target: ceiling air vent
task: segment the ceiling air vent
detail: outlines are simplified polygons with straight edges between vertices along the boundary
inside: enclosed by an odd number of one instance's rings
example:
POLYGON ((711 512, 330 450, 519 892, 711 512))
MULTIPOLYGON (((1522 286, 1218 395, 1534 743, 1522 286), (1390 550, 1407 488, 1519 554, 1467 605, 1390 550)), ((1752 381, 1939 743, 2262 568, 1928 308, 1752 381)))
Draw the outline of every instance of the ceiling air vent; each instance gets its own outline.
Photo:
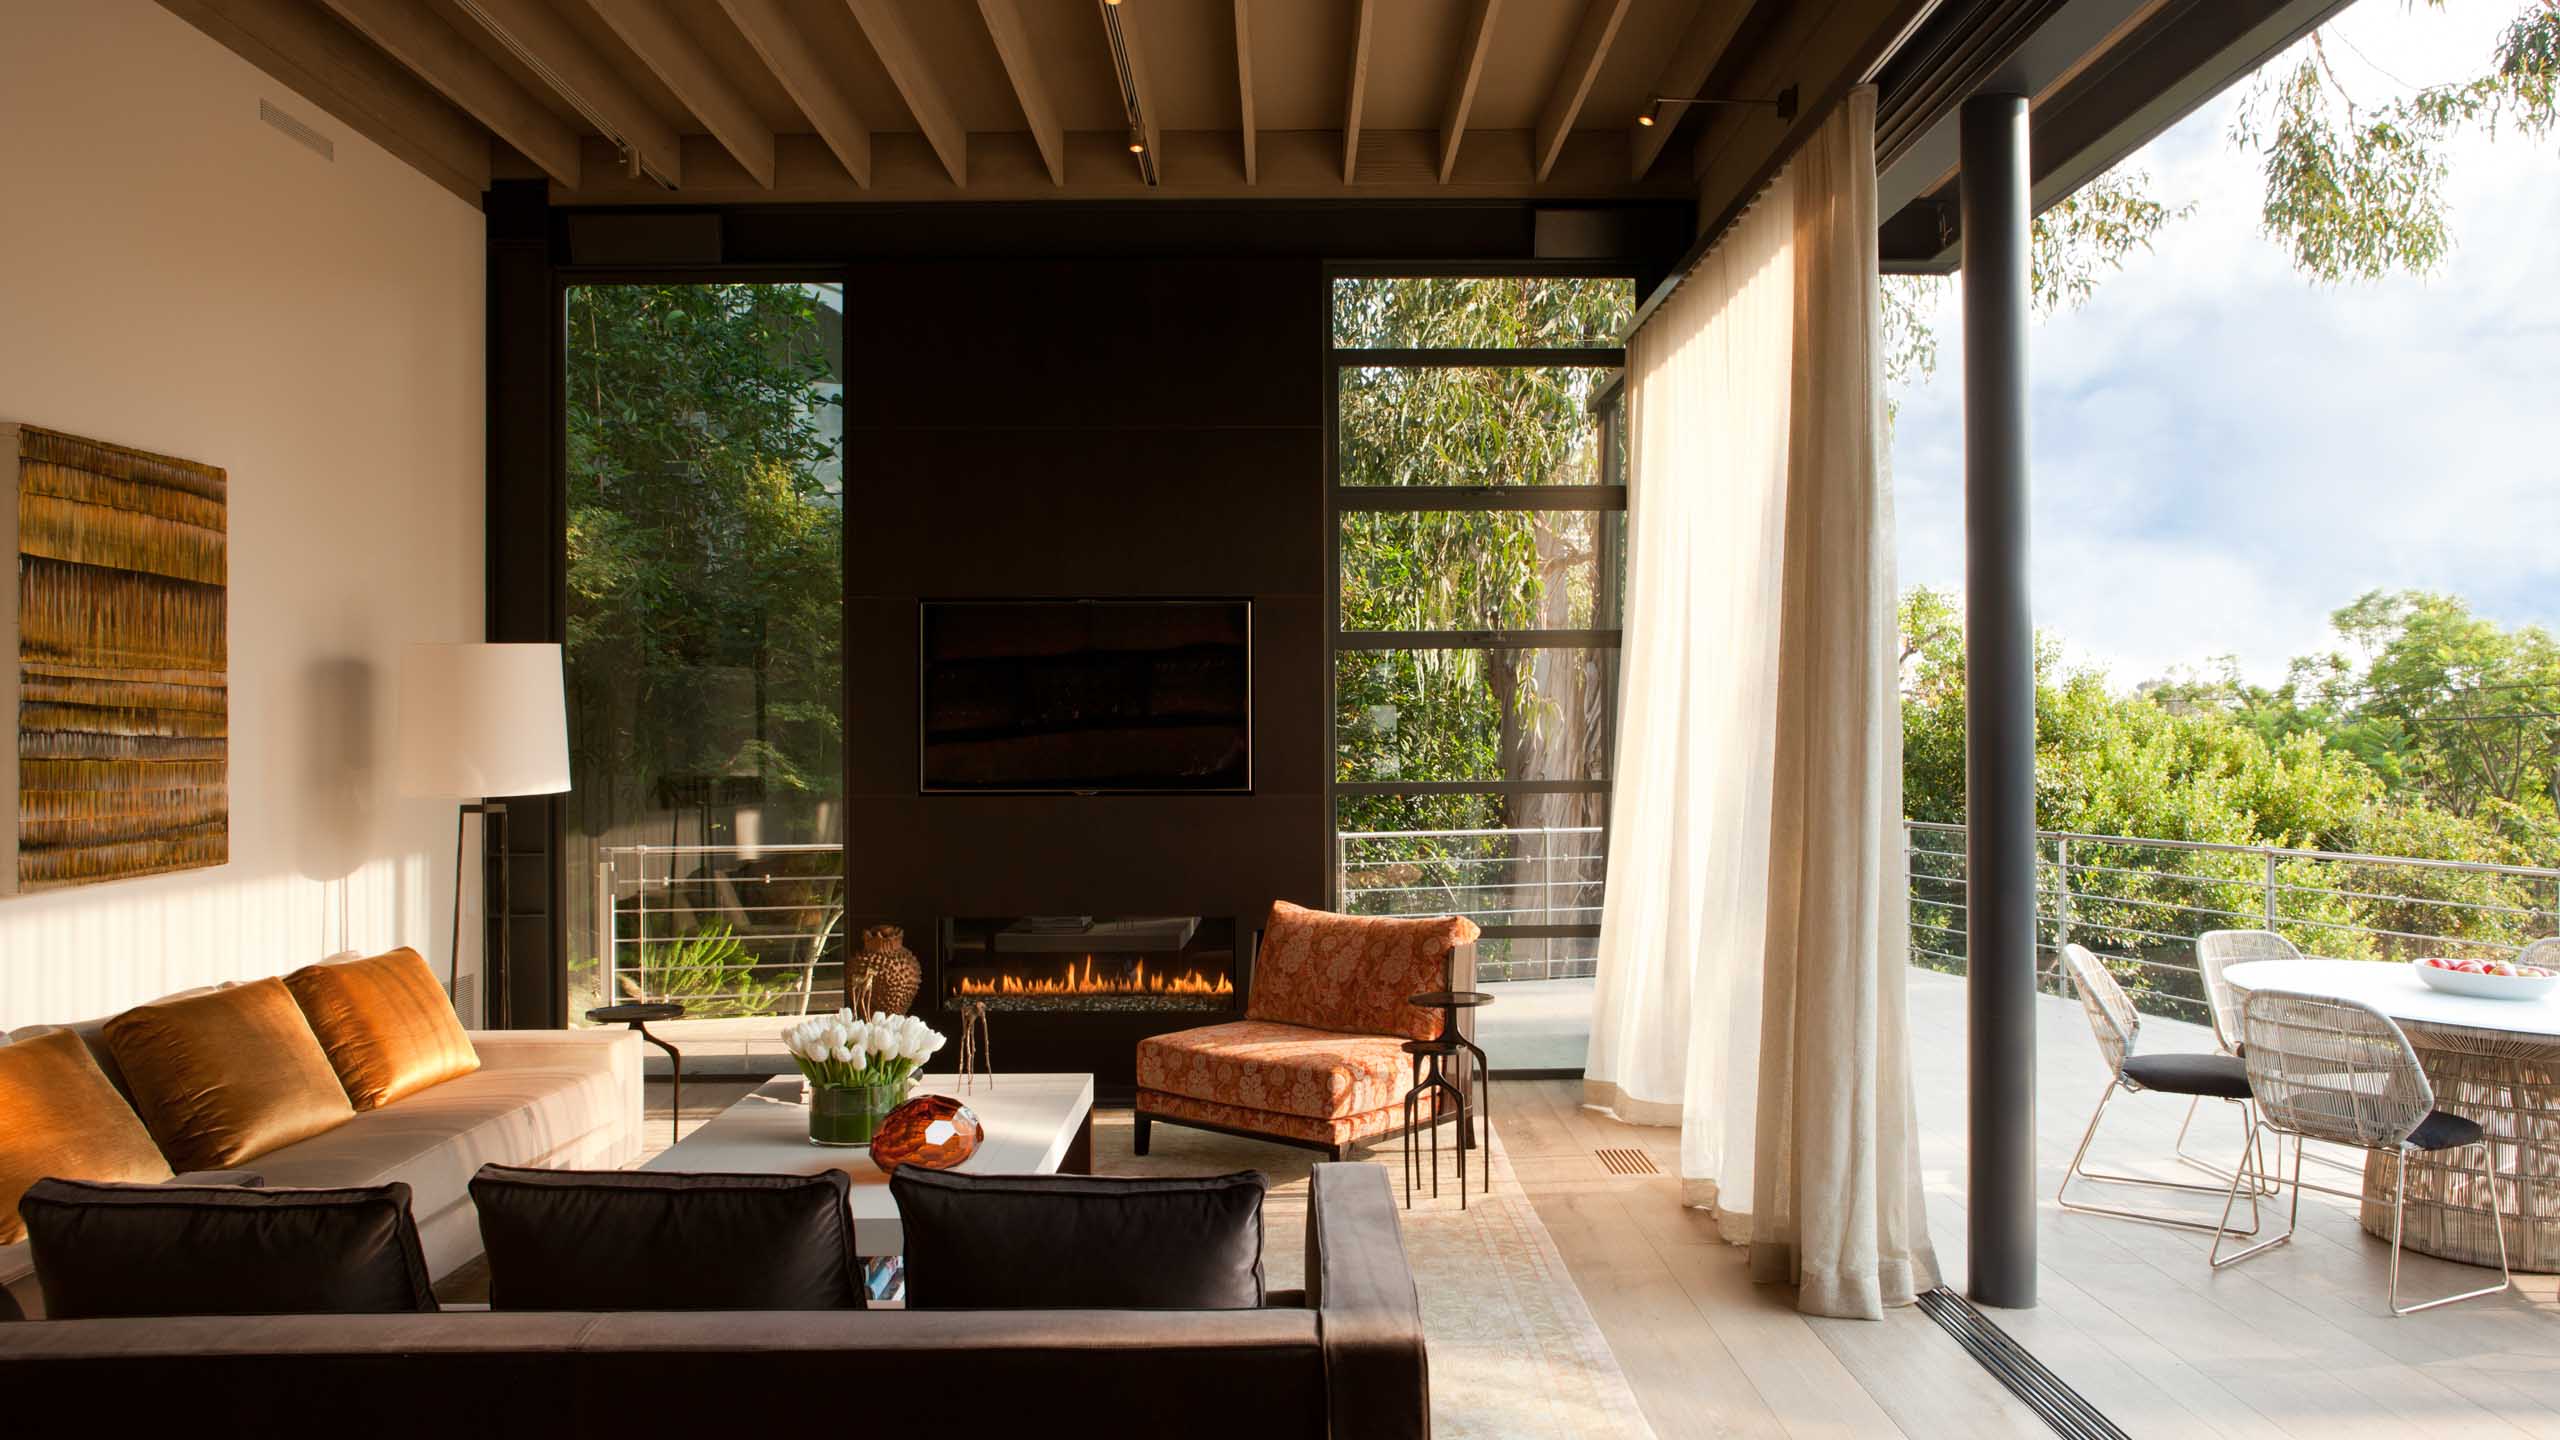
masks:
POLYGON ((260 119, 325 159, 334 161, 334 140, 312 126, 262 98, 259 103, 260 119))

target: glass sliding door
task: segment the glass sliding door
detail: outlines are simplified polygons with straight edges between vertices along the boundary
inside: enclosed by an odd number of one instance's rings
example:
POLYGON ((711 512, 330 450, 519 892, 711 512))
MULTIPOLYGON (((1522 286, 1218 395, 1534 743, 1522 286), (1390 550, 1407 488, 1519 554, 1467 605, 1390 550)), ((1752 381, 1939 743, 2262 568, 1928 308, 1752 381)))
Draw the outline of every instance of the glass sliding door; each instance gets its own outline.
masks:
POLYGON ((567 675, 573 778, 566 823, 571 1018, 603 1002, 676 1000, 699 1020, 834 1007, 841 977, 842 609, 844 548, 841 287, 838 283, 576 285, 566 293, 567 675))

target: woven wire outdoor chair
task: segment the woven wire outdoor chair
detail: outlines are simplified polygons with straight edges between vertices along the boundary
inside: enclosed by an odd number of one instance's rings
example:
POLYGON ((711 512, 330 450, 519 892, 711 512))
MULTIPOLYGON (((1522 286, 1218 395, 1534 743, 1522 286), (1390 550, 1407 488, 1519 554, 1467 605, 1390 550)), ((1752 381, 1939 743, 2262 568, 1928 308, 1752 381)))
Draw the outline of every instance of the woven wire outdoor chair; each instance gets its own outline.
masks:
POLYGON ((2395 1176, 2388 1299, 2393 1313, 2403 1316, 2459 1301, 2503 1292, 2512 1284, 2490 1146, 2478 1122, 2434 1108, 2434 1093, 2406 1036, 2395 1021, 2360 1001, 2265 989, 2249 994, 2242 1011, 2243 1062, 2257 1105, 2257 1128, 2294 1141, 2294 1195, 2285 1232, 2224 1256, 2225 1238, 2256 1233, 2258 1188, 2251 1184, 2252 1231, 2230 1231, 2227 1224, 2249 1170, 2264 1163, 2255 1130, 2235 1169, 2223 1220, 2208 1258, 2217 1270, 2291 1241, 2299 1226, 2302 1145, 2306 1139, 2325 1140, 2391 1156, 2395 1176), (2468 1147, 2480 1150, 2482 1194, 2498 1238, 2500 1283, 2403 1306, 2399 1297, 2407 1160, 2418 1153, 2468 1147))
MULTIPOLYGON (((2064 1210, 2112 1217, 2217 1235, 2229 1221, 2229 1205, 2220 1224, 2074 1200, 2069 1196, 2074 1180, 2145 1187, 2210 1195, 2225 1193, 2225 1186, 2180 1182, 2086 1169, 2086 1160, 2109 1104, 2119 1090, 2218 1099, 2241 1106, 2244 1129, 2253 1145, 2258 1131, 2243 1063, 2231 1055, 2194 1053, 2137 1054, 2140 1015, 2114 977, 2092 952, 2077 944, 2065 944, 2061 951, 2110 1077, 2055 1197, 2064 1210)), ((2242 1234, 2255 1235, 2257 1186, 2251 1185, 2252 1228, 2242 1234)))
POLYGON ((2542 938, 2530 942, 2515 956, 2515 964, 2532 965, 2560 971, 2560 938, 2542 938))
MULTIPOLYGON (((2222 1054, 2239 1055, 2240 998, 2223 973, 2231 965, 2261 960, 2298 960, 2304 958, 2300 949, 2282 935, 2270 930, 2219 929, 2205 932, 2196 939, 2195 953, 2216 1044, 2222 1054)), ((2202 1097, 2192 1100, 2178 1132, 2175 1148, 2179 1160, 2227 1182, 2232 1172, 2218 1160, 2190 1152, 2187 1139, 2202 1097)), ((2273 1182, 2262 1180, 2263 1193, 2274 1194, 2273 1182)), ((2352 1193, 2315 1186, 2329 1194, 2348 1195, 2352 1193)))

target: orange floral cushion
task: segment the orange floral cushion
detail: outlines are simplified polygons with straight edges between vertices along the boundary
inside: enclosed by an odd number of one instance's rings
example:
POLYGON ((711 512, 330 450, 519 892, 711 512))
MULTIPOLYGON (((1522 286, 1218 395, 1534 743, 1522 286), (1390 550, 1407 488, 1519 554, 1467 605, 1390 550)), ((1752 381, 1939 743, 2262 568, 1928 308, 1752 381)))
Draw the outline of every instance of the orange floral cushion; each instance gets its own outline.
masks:
POLYGON ((1441 1013, 1409 1005, 1409 996, 1448 988, 1451 952, 1477 939, 1478 927, 1464 917, 1351 917, 1276 902, 1253 964, 1248 1019, 1421 1040, 1439 1036, 1441 1013))
POLYGON ((1345 1034, 1250 1020, 1151 1037, 1140 1042, 1135 1057, 1139 1087, 1255 1111, 1324 1119, 1400 1105, 1410 1084, 1411 1062, 1397 1037, 1345 1034))

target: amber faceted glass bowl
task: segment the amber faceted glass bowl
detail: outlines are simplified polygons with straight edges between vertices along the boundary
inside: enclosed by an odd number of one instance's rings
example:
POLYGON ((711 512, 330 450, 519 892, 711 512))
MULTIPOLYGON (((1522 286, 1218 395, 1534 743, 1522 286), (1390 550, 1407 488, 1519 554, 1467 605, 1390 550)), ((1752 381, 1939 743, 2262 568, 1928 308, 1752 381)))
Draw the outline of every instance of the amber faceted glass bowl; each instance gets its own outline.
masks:
POLYGON ((956 1097, 927 1094, 910 1099, 883 1118, 870 1144, 870 1156, 884 1172, 893 1172, 901 1165, 913 1164, 930 1170, 956 1166, 971 1157, 984 1137, 983 1126, 974 1111, 956 1097))

